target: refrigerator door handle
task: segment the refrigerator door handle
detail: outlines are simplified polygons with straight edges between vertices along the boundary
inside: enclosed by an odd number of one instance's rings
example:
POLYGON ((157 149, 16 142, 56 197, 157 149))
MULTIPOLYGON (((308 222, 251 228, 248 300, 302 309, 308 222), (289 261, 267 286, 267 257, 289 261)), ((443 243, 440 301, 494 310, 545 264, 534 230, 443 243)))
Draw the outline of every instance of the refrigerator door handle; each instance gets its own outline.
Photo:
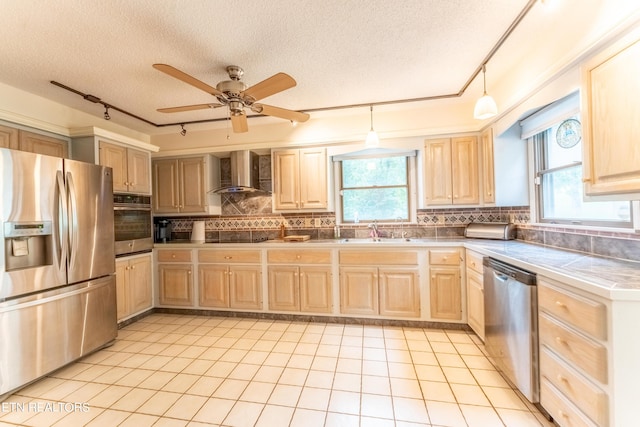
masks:
POLYGON ((78 218, 77 214, 78 210, 77 205, 77 196, 73 179, 73 175, 68 171, 66 175, 67 189, 68 187, 69 219, 68 231, 69 237, 69 266, 72 270, 75 266, 77 254, 79 229, 78 231, 78 218))
POLYGON ((56 179, 58 190, 58 212, 59 216, 56 222, 57 230, 57 236, 58 240, 56 245, 57 247, 58 263, 59 261, 58 269, 61 270, 65 269, 68 250, 68 220, 67 197, 67 193, 63 177, 62 171, 57 171, 56 175, 56 179))

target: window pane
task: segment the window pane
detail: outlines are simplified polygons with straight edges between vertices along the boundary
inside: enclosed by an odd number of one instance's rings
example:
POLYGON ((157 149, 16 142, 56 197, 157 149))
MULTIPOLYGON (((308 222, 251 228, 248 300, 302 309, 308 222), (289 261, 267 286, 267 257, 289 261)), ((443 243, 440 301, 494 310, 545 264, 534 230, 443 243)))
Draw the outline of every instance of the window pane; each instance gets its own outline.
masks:
POLYGON ((343 190, 343 221, 350 222, 380 220, 396 220, 398 217, 404 220, 408 220, 408 194, 406 186, 396 188, 380 188, 356 190, 343 190))
POLYGON ((343 188, 369 187, 378 186, 407 185, 407 161, 405 156, 400 157, 377 158, 345 160, 342 163, 342 178, 343 188))
POLYGON ((561 220, 588 221, 605 221, 626 222, 630 221, 630 203, 625 201, 617 202, 583 202, 582 165, 544 174, 542 182, 543 216, 544 220, 552 220, 557 219, 561 220))

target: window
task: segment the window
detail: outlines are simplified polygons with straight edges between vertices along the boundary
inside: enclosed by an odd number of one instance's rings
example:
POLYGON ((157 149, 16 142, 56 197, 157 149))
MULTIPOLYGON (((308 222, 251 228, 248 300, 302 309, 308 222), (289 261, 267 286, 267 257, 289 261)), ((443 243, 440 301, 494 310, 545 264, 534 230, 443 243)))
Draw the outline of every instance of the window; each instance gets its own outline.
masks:
MULTIPOLYGON (((577 138, 571 140, 557 139, 558 131, 561 124, 579 124, 579 115, 568 118, 577 122, 567 122, 563 120, 542 132, 533 136, 536 171, 536 187, 538 206, 538 217, 540 222, 613 227, 632 227, 631 203, 627 201, 583 201, 582 164, 582 140, 577 138)), ((562 127, 560 137, 566 128, 562 127)), ((574 132, 570 128, 567 132, 574 132)))
POLYGON ((360 221, 410 221, 411 194, 410 187, 410 164, 414 157, 406 155, 389 155, 385 156, 344 158, 339 163, 339 174, 340 186, 339 190, 342 219, 342 223, 356 223, 360 221))

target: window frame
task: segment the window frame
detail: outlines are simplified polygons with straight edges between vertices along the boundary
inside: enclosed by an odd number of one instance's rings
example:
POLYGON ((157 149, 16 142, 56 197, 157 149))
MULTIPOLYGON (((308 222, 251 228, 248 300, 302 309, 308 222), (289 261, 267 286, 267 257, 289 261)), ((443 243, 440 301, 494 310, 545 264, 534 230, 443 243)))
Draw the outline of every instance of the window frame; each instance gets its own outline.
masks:
MULTIPOLYGON (((578 228, 590 228, 611 229, 629 231, 636 229, 637 216, 636 212, 637 208, 637 204, 629 200, 630 217, 629 221, 594 220, 573 218, 551 218, 545 217, 544 206, 544 198, 543 183, 545 175, 583 165, 582 161, 572 163, 561 166, 546 168, 547 155, 545 146, 550 142, 549 138, 552 137, 551 128, 548 128, 528 138, 529 143, 532 144, 533 164, 533 182, 535 199, 535 212, 537 222, 546 225, 555 225, 570 226, 578 228)), ((591 202, 599 200, 591 198, 591 202)))
MULTIPOLYGON (((417 223, 417 201, 416 154, 413 150, 409 152, 406 151, 398 152, 391 151, 387 153, 364 154, 351 156, 347 155, 334 157, 334 174, 336 217, 336 223, 339 225, 357 225, 362 221, 375 221, 380 224, 413 224, 417 223), (355 221, 345 221, 343 205, 344 200, 343 195, 342 165, 343 160, 348 160, 380 158, 389 158, 391 157, 405 157, 406 165, 407 183, 406 183, 408 203, 407 206, 407 218, 400 221, 392 218, 376 219, 366 219, 355 221)), ((364 189, 385 188, 395 188, 400 186, 394 185, 389 186, 382 186, 360 187, 364 189)))

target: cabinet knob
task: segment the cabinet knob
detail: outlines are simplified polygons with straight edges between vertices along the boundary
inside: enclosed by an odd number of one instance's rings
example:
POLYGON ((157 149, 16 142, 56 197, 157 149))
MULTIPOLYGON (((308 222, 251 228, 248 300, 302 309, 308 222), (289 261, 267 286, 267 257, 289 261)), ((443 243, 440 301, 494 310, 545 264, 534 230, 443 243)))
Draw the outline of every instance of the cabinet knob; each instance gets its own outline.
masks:
POLYGON ((231 258, 232 260, 232 256, 225 256, 224 259, 230 260, 231 258))
POLYGON ((131 266, 131 270, 135 269, 135 265, 133 266, 131 266))
POLYGON ((193 274, 192 273, 189 269, 188 274, 189 275, 193 274))
POLYGON ((297 256, 296 254, 296 259, 300 259, 301 257, 302 256, 298 254, 297 256))
POLYGON ((454 195, 454 197, 456 200, 459 196, 458 195, 454 195))
POLYGON ((556 337, 555 340, 557 343, 563 345, 567 345, 567 341, 563 339, 560 337, 556 337))
POLYGON ((130 268, 131 267, 127 266, 126 265, 125 270, 129 270, 130 268))
POLYGON ((228 274, 230 275, 233 275, 233 272, 231 271, 230 270, 228 274))
POLYGON ((173 253, 171 256, 172 259, 175 259, 176 257, 175 253, 174 255, 173 253))
POLYGON ((487 194, 488 196, 492 196, 493 195, 492 192, 488 192, 487 194))
POLYGON ((556 306, 560 307, 561 308, 566 308, 566 304, 565 304, 562 302, 558 300, 555 301, 556 306))
POLYGON ((561 382, 567 383, 568 381, 568 379, 562 375, 560 374, 557 375, 557 380, 561 382))

